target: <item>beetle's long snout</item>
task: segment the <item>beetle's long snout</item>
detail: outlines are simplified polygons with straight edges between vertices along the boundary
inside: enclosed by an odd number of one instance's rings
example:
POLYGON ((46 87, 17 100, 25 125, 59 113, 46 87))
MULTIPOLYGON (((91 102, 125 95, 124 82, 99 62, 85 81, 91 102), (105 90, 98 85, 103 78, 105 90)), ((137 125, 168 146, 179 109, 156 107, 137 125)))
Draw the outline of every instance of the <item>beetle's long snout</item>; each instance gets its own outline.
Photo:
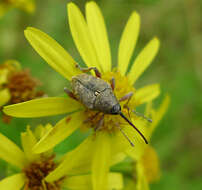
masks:
POLYGON ((144 136, 139 130, 137 127, 134 127, 136 126, 131 123, 133 122, 130 122, 126 116, 121 112, 119 113, 121 117, 129 123, 139 134, 143 139, 147 145, 148 143, 148 142, 146 138, 144 136))

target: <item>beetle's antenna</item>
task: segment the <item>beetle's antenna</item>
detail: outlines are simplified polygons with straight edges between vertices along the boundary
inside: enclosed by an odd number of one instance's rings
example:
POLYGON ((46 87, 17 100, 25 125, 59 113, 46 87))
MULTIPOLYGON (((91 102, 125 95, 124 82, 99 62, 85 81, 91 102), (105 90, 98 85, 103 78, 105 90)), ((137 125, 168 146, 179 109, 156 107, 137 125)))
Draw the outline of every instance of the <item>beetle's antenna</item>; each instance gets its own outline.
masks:
POLYGON ((138 116, 142 117, 143 118, 149 122, 152 123, 152 119, 149 118, 145 116, 145 115, 134 110, 131 111, 138 116))
POLYGON ((128 140, 132 147, 133 146, 134 148, 134 144, 133 143, 122 129, 118 124, 117 126, 126 139, 128 140))
POLYGON ((119 115, 131 125, 139 134, 144 140, 147 145, 148 143, 148 142, 146 138, 144 136, 135 125, 132 124, 122 112, 120 112, 119 115))

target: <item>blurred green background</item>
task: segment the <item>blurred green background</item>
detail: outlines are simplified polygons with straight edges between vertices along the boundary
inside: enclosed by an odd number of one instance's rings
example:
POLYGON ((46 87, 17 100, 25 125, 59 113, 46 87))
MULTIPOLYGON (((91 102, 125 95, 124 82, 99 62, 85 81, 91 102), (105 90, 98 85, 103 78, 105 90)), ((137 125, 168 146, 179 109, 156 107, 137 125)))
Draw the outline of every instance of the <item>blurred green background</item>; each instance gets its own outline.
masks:
MULTIPOLYGON (((197 190, 202 190, 202 100, 201 96, 202 88, 202 20, 202 1, 198 0, 104 0, 97 1, 104 15, 108 31, 111 47, 113 63, 115 65, 117 61, 117 53, 119 40, 125 24, 130 14, 135 10, 141 14, 141 27, 140 34, 134 55, 134 58, 153 36, 158 36, 161 42, 160 51, 150 67, 143 75, 137 83, 137 88, 143 85, 160 82, 162 90, 161 100, 167 92, 171 97, 171 104, 168 112, 156 130, 152 139, 152 143, 156 149, 160 158, 162 174, 159 182, 151 185, 151 189, 160 190, 188 190, 192 189, 197 190)), ((33 76, 41 80, 44 85, 40 88, 51 96, 63 94, 63 87, 67 85, 67 81, 46 64, 38 54, 33 50, 24 37, 23 30, 28 26, 33 26, 38 28, 49 34, 61 44, 78 62, 83 63, 73 43, 67 20, 66 11, 66 6, 67 0, 48 0, 44 1, 36 0, 36 11, 32 16, 26 13, 15 9, 9 11, 4 17, 0 19, 0 62, 10 59, 15 59, 21 62, 24 68, 29 68, 33 76)), ((15 142, 20 145, 20 132, 25 130, 25 128, 28 123, 35 127, 39 123, 45 123, 49 122, 55 124, 61 116, 52 118, 34 119, 13 119, 10 125, 0 124, 0 131, 15 142)), ((57 146, 56 151, 62 154, 76 146, 84 137, 77 131, 67 140, 57 146)), ((0 160, 0 178, 4 176, 6 169, 6 163, 0 160)), ((82 0, 74 1, 83 10, 86 1, 82 0)), ((159 100, 155 101, 158 105, 159 100)))

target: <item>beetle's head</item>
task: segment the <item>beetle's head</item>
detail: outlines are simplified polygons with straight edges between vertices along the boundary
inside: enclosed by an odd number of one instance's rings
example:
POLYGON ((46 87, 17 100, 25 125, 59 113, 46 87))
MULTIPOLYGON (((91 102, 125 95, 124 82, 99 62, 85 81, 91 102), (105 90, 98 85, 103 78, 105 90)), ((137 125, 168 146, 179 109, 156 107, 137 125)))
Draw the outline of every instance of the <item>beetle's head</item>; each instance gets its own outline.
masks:
POLYGON ((115 115, 120 114, 121 110, 121 108, 120 104, 117 104, 113 106, 110 111, 111 113, 111 114, 115 115))

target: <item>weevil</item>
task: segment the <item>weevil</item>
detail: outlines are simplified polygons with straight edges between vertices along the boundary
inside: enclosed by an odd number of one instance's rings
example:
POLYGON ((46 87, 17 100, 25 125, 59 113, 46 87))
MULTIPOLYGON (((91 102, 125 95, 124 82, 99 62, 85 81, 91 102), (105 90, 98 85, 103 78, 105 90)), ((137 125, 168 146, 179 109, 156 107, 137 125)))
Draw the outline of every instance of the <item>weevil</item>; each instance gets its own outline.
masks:
MULTIPOLYGON (((84 73, 77 75, 73 77, 72 78, 71 83, 72 91, 71 91, 66 88, 64 89, 67 94, 71 97, 77 100, 83 104, 86 107, 91 110, 98 111, 98 113, 103 113, 103 117, 105 113, 106 114, 119 115, 133 127, 139 134, 142 137, 146 144, 148 144, 147 140, 137 127, 122 113, 120 104, 118 100, 113 91, 114 90, 115 82, 112 78, 111 85, 102 79, 101 78, 101 73, 94 67, 86 68, 82 68, 78 65, 77 64, 77 68, 84 72, 84 73), (96 77, 89 74, 86 74, 85 72, 91 71, 89 70, 94 70, 96 77)), ((132 94, 130 93, 120 99, 122 100, 120 101, 130 98, 132 94)), ((131 144, 132 145, 133 145, 131 141, 127 138, 131 144)), ((120 129, 122 133, 124 132, 120 129)), ((125 133, 124 136, 126 136, 125 133)))

